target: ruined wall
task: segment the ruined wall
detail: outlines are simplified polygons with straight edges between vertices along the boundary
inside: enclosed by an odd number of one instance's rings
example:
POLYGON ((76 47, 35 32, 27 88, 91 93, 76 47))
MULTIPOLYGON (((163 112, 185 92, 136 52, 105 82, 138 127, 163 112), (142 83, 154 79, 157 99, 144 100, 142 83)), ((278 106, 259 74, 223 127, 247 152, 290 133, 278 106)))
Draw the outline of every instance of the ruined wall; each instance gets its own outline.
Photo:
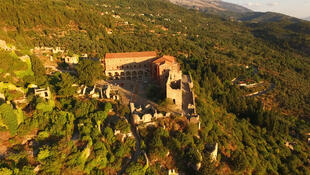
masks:
MULTIPOLYGON (((164 83, 167 79, 169 75, 170 70, 171 71, 175 71, 175 72, 179 71, 179 67, 177 63, 176 64, 172 64, 167 63, 159 65, 158 64, 156 75, 157 79, 161 82, 159 83, 164 83)), ((178 79, 180 78, 176 78, 174 79, 178 79)))
POLYGON ((166 84, 166 98, 171 99, 172 99, 173 103, 180 109, 182 109, 182 73, 181 71, 169 71, 169 75, 166 84))
POLYGON ((132 117, 134 124, 138 125, 144 123, 150 123, 153 121, 151 120, 156 120, 161 118, 170 117, 171 114, 169 113, 164 113, 166 114, 161 113, 157 113, 157 109, 156 111, 151 105, 146 105, 143 109, 142 107, 136 108, 134 103, 131 102, 129 105, 132 116, 132 117))
POLYGON ((49 100, 51 96, 51 93, 49 87, 47 88, 39 89, 35 89, 35 95, 46 99, 49 100))

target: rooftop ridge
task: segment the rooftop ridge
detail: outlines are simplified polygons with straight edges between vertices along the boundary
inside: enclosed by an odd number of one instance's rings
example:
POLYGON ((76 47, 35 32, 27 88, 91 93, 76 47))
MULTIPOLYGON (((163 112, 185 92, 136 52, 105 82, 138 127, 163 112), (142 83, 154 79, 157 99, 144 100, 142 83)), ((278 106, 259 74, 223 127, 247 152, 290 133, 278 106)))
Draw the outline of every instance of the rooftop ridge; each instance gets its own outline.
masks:
POLYGON ((106 53, 105 58, 106 59, 122 58, 126 58, 143 57, 155 57, 157 56, 157 52, 155 51, 145 51, 143 52, 131 52, 115 53, 106 53))
POLYGON ((156 64, 157 63, 167 62, 168 61, 170 63, 175 63, 176 61, 175 57, 173 56, 165 55, 159 58, 152 62, 156 64))

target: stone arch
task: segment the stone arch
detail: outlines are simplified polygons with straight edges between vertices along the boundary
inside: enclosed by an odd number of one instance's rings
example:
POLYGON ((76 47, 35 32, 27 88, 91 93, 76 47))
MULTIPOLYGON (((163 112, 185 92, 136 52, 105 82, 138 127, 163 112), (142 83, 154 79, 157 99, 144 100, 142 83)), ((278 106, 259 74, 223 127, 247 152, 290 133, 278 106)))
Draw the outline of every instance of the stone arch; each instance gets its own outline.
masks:
POLYGON ((143 80, 143 76, 142 75, 138 75, 138 80, 143 80))
POLYGON ((132 80, 136 80, 137 78, 137 73, 138 72, 134 71, 132 73, 132 80))

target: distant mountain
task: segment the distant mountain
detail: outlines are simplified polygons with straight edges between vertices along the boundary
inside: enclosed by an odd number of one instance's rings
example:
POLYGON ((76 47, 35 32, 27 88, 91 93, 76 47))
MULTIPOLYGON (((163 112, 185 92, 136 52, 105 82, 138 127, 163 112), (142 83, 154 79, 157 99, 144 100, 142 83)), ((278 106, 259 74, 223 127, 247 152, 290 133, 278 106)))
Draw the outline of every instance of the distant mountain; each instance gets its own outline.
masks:
POLYGON ((175 4, 187 7, 192 8, 199 10, 204 11, 215 13, 226 12, 243 13, 248 12, 252 12, 251 10, 246 8, 239 5, 234 4, 226 2, 219 0, 168 0, 171 2, 175 4))
MULTIPOLYGON (((287 21, 296 22, 300 22, 300 19, 282 14, 281 13, 269 12, 255 12, 242 6, 235 4, 226 2, 219 0, 168 0, 171 2, 177 5, 178 5, 202 11, 209 14, 219 15, 220 16, 231 20, 235 20, 252 23, 273 22, 278 22, 283 20, 287 21)), ((310 17, 303 19, 310 21, 310 17)))
POLYGON ((290 21, 293 22, 299 22, 300 20, 300 19, 282 14, 273 12, 247 12, 249 13, 244 13, 235 15, 234 17, 238 20, 246 22, 256 23, 267 22, 278 22, 284 20, 290 21))
POLYGON ((310 21, 310 16, 306 18, 303 19, 309 21, 310 21))

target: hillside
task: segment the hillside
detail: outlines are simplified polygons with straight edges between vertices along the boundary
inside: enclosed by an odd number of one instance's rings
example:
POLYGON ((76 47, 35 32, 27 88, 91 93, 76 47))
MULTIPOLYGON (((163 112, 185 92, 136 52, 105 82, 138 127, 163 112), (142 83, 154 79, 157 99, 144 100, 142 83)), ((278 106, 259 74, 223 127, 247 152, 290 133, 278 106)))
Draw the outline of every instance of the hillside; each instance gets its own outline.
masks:
POLYGON ((197 9, 203 11, 207 11, 216 13, 217 12, 226 12, 224 11, 230 12, 241 13, 250 12, 252 11, 244 7, 234 4, 226 2, 219 0, 168 0, 171 2, 175 4, 191 8, 197 9))
MULTIPOLYGON (((309 23, 287 18, 273 17, 273 14, 253 14, 245 19, 248 22, 239 22, 174 5, 166 0, 30 0, 0 0, 0 38, 2 46, 0 52, 0 142, 5 144, 0 145, 0 173, 31 174, 149 174, 164 175, 170 169, 192 174, 309 174, 309 146, 308 141, 310 105, 310 80, 309 23), (111 52, 148 51, 156 50, 161 55, 175 56, 181 65, 182 72, 190 74, 194 82, 197 111, 200 116, 201 128, 191 124, 183 117, 173 114, 170 118, 162 120, 153 126, 144 126, 137 129, 131 123, 128 105, 116 100, 82 97, 76 93, 77 88, 94 85, 93 80, 103 81, 107 78, 101 75, 103 67, 97 61, 82 61, 74 66, 65 64, 62 58, 86 54, 91 58, 103 59, 105 54, 111 52), (36 96, 32 90, 37 85, 42 89, 50 89, 50 100, 36 96), (36 47, 58 50, 63 50, 64 54, 36 52, 36 47), (215 162, 210 155, 217 143, 219 147, 215 162), (55 63, 57 72, 52 73, 46 68, 55 63)), ((160 96, 159 89, 153 87, 152 96, 160 96)), ((164 108, 168 101, 162 100, 157 105, 164 108)))
POLYGON ((306 17, 308 18, 304 18, 304 20, 310 21, 310 17, 306 17))
POLYGON ((299 22, 300 20, 296 18, 288 16, 283 14, 272 12, 252 12, 248 13, 240 14, 240 16, 236 19, 246 22, 256 23, 269 22, 275 22, 284 21, 299 22))

